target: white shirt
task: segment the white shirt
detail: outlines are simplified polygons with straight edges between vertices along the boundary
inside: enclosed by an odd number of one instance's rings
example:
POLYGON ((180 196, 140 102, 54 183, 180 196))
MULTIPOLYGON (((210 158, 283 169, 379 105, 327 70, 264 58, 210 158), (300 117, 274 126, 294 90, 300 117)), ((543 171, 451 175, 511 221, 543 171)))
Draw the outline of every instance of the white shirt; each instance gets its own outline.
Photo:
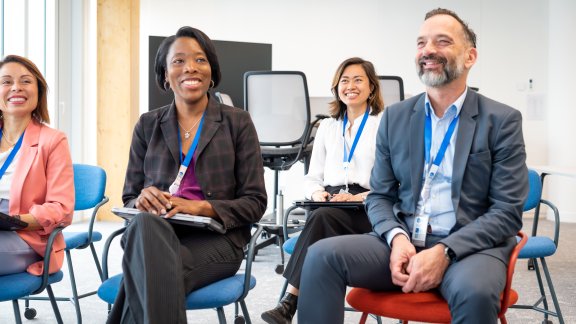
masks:
MULTIPOLYGON (((309 199, 315 191, 324 190, 325 186, 340 186, 345 184, 345 174, 343 160, 343 154, 344 140, 346 141, 348 154, 361 123, 364 114, 360 114, 351 125, 347 122, 344 139, 342 134, 343 120, 337 120, 333 117, 322 120, 316 134, 308 173, 304 178, 304 189, 305 197, 309 199)), ((357 184, 369 190, 369 181, 372 168, 374 163, 377 131, 383 113, 381 113, 375 116, 369 115, 356 147, 355 151, 349 166, 348 177, 348 184, 357 184)))
MULTIPOLYGON (((10 189, 13 177, 14 172, 20 155, 20 150, 14 157, 13 161, 11 162, 2 178, 0 180, 0 199, 4 199, 9 200, 10 198, 10 189)), ((9 154, 12 152, 13 148, 12 148, 0 154, 0 168, 4 164, 9 154)))

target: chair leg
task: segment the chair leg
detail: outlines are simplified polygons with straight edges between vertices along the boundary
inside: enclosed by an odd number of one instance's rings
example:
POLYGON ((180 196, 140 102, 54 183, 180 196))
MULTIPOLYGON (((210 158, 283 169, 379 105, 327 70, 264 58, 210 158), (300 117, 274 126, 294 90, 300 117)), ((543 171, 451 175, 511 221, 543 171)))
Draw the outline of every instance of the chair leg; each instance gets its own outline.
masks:
POLYGON ((90 247, 97 270, 100 277, 102 283, 104 281, 102 269, 96 252, 95 248, 93 243, 90 243, 90 247))
POLYGON ((72 293, 73 297, 72 296, 72 301, 74 305, 77 319, 77 323, 80 324, 82 323, 82 319, 79 301, 75 278, 72 261, 70 251, 66 249, 66 258, 69 271, 70 281, 72 293))
POLYGON ((60 312, 59 311, 58 306, 53 293, 52 289, 50 285, 49 284, 46 288, 47 293, 48 293, 51 304, 58 324, 63 324, 63 323, 60 312))
POLYGON ((287 289, 288 284, 288 280, 286 278, 282 289, 281 292, 278 302, 280 302, 285 294, 287 289))
POLYGON ((365 324, 368 316, 368 313, 367 312, 363 312, 359 322, 359 324, 365 324))
POLYGON ((556 312, 556 316, 558 317, 560 324, 564 324, 564 322, 563 318, 557 298, 557 297, 553 284, 548 268, 546 263, 545 258, 540 258, 542 266, 546 279, 548 286, 556 312))
POLYGON ((219 324, 226 324, 226 320, 225 315, 223 308, 224 307, 219 307, 216 309, 218 316, 219 324))
POLYGON ((248 310, 245 303, 245 300, 242 300, 239 302, 242 310, 242 312, 244 316, 246 324, 250 324, 252 323, 250 318, 248 310))
POLYGON ((15 323, 18 324, 22 324, 22 323, 19 306, 18 301, 17 299, 13 300, 12 300, 14 312, 15 319, 15 323))
POLYGON ((533 264, 536 275, 537 281, 539 288, 541 297, 539 301, 533 307, 537 307, 540 302, 542 302, 544 309, 543 314, 544 312, 544 320, 547 321, 548 319, 548 304, 546 294, 544 287, 540 270, 540 266, 538 265, 538 261, 535 259, 530 259, 533 260, 533 264))

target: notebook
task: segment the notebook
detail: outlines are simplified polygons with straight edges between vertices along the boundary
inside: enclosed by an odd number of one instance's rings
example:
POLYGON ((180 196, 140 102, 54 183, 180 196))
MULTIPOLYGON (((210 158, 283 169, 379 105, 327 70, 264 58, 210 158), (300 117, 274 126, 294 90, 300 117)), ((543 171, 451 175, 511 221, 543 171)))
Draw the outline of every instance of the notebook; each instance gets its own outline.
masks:
POLYGON ((293 203, 298 207, 313 209, 322 207, 345 208, 358 208, 356 209, 364 208, 364 202, 346 201, 333 202, 327 201, 323 202, 310 200, 298 200, 293 203))
MULTIPOLYGON (((165 218, 168 222, 172 223, 185 225, 195 227, 202 228, 214 231, 218 233, 224 234, 226 230, 222 224, 212 218, 208 217, 177 213, 173 217, 169 218, 165 218)), ((113 207, 111 210, 114 214, 127 220, 130 221, 133 217, 142 212, 143 211, 133 208, 117 207, 113 207)))
POLYGON ((19 230, 24 228, 28 226, 28 223, 16 218, 0 212, 0 230, 11 231, 19 230))

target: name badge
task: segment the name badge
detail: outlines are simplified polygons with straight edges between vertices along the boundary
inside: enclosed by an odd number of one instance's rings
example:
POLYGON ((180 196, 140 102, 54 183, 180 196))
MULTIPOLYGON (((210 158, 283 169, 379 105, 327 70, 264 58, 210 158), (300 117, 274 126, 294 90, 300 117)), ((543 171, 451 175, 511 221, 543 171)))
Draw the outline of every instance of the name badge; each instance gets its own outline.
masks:
POLYGON ((429 219, 429 215, 426 214, 416 216, 414 222, 414 226, 412 234, 412 242, 414 246, 420 247, 424 247, 425 245, 429 219))

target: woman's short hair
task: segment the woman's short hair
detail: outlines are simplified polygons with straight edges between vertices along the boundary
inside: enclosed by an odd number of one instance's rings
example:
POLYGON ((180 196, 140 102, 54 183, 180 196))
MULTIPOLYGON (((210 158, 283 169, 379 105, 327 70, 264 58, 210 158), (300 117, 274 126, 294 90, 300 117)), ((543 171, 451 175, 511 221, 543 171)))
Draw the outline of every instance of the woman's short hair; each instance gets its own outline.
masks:
POLYGON ((338 93, 339 82, 345 69, 349 66, 357 64, 362 66, 369 80, 371 88, 373 87, 372 91, 368 99, 368 103, 372 109, 370 115, 377 115, 383 110, 384 104, 380 88, 379 80, 372 63, 361 58, 357 57, 352 57, 342 62, 339 66, 333 78, 331 90, 334 96, 334 101, 330 102, 329 111, 330 116, 337 119, 343 119, 344 114, 346 111, 346 104, 340 100, 338 93))
POLYGON ((33 117, 40 122, 45 123, 49 123, 50 121, 48 110, 48 106, 47 93, 48 89, 47 82, 38 68, 32 61, 24 57, 16 55, 7 55, 0 62, 0 69, 4 64, 13 62, 20 64, 24 66, 37 80, 38 93, 38 101, 37 105, 35 109, 32 113, 32 117, 33 117))
POLYGON ((166 82, 167 60, 167 56, 171 46, 177 38, 184 37, 189 37, 195 39, 205 53, 209 62, 211 69, 211 80, 214 82, 213 87, 217 87, 221 79, 220 67, 214 45, 211 39, 203 32, 195 28, 187 26, 184 26, 179 29, 176 34, 168 37, 160 44, 155 59, 155 65, 156 81, 159 88, 166 92, 169 88, 169 84, 166 82))

